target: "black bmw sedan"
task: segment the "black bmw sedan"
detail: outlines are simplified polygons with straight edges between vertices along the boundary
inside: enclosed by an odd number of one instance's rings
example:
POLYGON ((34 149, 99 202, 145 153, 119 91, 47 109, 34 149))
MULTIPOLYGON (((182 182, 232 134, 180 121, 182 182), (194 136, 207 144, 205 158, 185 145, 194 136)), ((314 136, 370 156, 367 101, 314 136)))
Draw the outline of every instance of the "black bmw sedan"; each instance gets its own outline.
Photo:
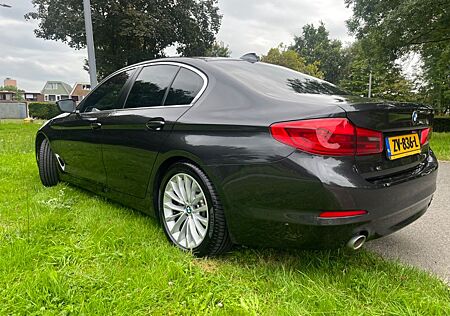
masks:
POLYGON ((352 96, 329 83, 289 69, 248 59, 186 58, 171 58, 145 62, 127 67, 110 75, 76 106, 73 100, 59 100, 58 105, 64 113, 50 120, 38 131, 36 139, 36 156, 42 183, 46 186, 56 185, 60 181, 68 182, 152 215, 158 219, 169 241, 200 256, 221 254, 235 244, 257 246, 314 248, 348 246, 354 249, 361 247, 365 241, 389 234, 413 222, 427 210, 436 187, 437 161, 429 145, 433 115, 432 109, 423 105, 389 102, 352 96))

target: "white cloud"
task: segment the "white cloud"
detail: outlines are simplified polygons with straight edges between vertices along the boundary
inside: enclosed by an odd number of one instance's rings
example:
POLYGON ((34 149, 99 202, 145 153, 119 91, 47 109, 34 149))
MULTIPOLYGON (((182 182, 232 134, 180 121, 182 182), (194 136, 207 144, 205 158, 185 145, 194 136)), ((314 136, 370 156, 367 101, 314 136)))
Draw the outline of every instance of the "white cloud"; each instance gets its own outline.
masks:
MULTIPOLYGON (((220 12, 224 15, 221 29, 217 38, 229 45, 234 57, 238 57, 248 52, 263 54, 280 43, 291 44, 294 34, 300 34, 302 26, 308 23, 313 23, 317 26, 320 21, 324 22, 332 37, 347 41, 352 41, 346 32, 345 22, 351 15, 351 10, 345 8, 344 0, 245 0, 219 0, 220 12)), ((38 24, 34 21, 25 21, 23 15, 33 10, 31 0, 3 0, 12 6, 12 8, 0 8, 0 86, 4 77, 11 77, 18 80, 19 87, 28 90, 39 91, 47 80, 61 80, 73 85, 76 81, 89 81, 88 73, 83 70, 83 60, 88 56, 85 50, 76 51, 61 42, 49 41, 36 38, 33 31, 38 24)))

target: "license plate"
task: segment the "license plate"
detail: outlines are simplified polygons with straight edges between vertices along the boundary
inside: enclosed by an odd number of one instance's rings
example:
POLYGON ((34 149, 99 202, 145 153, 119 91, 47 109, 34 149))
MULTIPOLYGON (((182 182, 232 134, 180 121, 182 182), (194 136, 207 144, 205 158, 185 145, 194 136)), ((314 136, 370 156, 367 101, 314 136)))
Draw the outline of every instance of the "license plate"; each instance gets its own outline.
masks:
POLYGON ((417 133, 412 134, 390 137, 385 138, 388 159, 393 160, 404 157, 421 153, 420 142, 419 137, 417 133))

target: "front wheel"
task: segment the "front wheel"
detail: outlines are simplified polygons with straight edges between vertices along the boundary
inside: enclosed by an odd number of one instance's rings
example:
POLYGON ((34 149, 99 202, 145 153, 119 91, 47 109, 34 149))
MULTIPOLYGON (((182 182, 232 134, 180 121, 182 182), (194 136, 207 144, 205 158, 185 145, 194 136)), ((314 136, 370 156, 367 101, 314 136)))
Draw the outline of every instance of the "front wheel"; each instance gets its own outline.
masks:
POLYGON ((188 163, 175 163, 166 173, 161 182, 159 190, 159 215, 166 235, 169 240, 178 247, 184 250, 191 251, 198 256, 209 256, 221 254, 230 249, 232 245, 227 227, 223 208, 220 202, 212 183, 203 171, 195 165, 188 163))
POLYGON ((39 156, 38 165, 40 178, 43 185, 47 187, 55 186, 59 181, 59 179, 56 159, 54 154, 47 139, 44 139, 41 144, 39 150, 39 156))

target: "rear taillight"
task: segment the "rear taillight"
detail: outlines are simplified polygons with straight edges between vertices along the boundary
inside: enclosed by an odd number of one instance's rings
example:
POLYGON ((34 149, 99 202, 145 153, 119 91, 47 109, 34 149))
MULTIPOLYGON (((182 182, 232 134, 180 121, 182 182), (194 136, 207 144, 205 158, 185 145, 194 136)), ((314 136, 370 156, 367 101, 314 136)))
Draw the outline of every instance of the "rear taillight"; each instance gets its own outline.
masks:
POLYGON ((383 140, 381 132, 355 127, 347 118, 328 118, 324 119, 318 119, 298 121, 284 122, 272 124, 270 128, 272 136, 278 141, 307 152, 316 154, 334 156, 366 155, 379 153, 383 151, 383 140))
POLYGON ((423 130, 422 129, 420 139, 421 145, 426 145, 424 144, 428 143, 431 138, 432 130, 431 128, 427 128, 423 130))

